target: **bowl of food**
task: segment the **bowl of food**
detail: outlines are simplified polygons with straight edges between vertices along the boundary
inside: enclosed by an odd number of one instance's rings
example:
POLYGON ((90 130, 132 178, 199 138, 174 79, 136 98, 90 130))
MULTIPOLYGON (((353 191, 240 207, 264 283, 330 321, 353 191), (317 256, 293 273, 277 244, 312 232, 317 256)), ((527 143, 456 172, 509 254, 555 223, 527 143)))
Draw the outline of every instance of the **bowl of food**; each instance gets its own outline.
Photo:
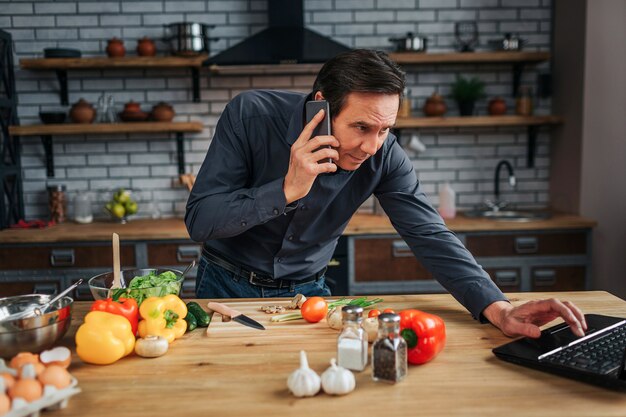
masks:
POLYGON ((184 279, 182 272, 174 269, 160 269, 148 268, 146 269, 133 269, 121 271, 120 284, 122 288, 112 289, 113 279, 113 272, 109 272, 98 275, 91 278, 88 283, 93 297, 97 300, 109 298, 117 299, 122 298, 134 298, 139 306, 146 298, 154 296, 159 297, 170 294, 179 295, 181 290, 184 279))
POLYGON ((0 357, 9 358, 23 351, 38 353, 55 345, 65 334, 70 327, 73 299, 68 296, 63 297, 50 306, 49 311, 39 316, 30 316, 19 319, 12 319, 11 316, 24 311, 29 311, 48 302, 52 296, 43 294, 30 294, 0 298, 0 347, 0 357))

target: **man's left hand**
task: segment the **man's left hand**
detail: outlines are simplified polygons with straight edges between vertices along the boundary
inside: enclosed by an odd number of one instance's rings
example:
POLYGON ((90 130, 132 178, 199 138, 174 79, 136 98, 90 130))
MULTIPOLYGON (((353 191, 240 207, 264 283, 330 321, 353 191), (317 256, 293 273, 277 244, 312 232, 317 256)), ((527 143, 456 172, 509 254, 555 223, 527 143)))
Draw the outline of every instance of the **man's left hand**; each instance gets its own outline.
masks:
POLYGON ((491 304, 483 311, 484 316, 493 324, 497 327, 506 335, 511 337, 522 336, 526 336, 534 338, 538 338, 541 333, 540 326, 544 325, 557 318, 560 317, 567 323, 575 335, 582 337, 587 329, 587 325, 582 311, 572 303, 568 301, 561 301, 553 298, 543 300, 531 301, 516 307, 505 301, 498 301, 491 304))

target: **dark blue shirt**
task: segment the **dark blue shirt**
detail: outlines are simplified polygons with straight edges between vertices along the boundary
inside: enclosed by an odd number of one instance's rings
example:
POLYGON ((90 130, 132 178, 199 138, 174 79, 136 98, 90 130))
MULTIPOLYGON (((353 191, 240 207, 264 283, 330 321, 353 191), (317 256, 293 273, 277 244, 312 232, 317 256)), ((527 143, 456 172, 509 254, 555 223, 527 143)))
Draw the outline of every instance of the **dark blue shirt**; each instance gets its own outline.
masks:
POLYGON ((353 214, 372 194, 376 196, 395 228, 407 243, 415 255, 446 289, 477 318, 485 307, 494 301, 507 299, 446 225, 421 190, 412 163, 393 135, 389 134, 382 147, 356 170, 320 175, 307 196, 287 206, 282 186, 288 167, 291 146, 301 133, 303 126, 303 108, 308 96, 294 92, 259 90, 241 93, 227 105, 218 122, 213 139, 188 201, 185 221, 191 238, 251 270, 271 275, 275 278, 299 280, 318 272, 328 264, 339 238, 353 214))

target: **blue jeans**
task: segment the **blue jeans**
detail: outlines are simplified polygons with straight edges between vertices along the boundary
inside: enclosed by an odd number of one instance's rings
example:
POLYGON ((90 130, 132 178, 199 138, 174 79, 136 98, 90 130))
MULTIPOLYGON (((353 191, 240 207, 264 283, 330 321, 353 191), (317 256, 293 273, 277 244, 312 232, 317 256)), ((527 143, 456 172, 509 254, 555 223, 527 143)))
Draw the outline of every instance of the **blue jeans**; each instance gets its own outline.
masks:
POLYGON ((322 276, 316 281, 295 285, 291 288, 272 288, 256 286, 249 283, 246 279, 210 262, 203 255, 198 266, 196 282, 196 296, 199 298, 262 298, 285 297, 292 297, 298 294, 302 294, 307 297, 318 296, 326 297, 331 295, 331 291, 325 283, 325 278, 322 276))

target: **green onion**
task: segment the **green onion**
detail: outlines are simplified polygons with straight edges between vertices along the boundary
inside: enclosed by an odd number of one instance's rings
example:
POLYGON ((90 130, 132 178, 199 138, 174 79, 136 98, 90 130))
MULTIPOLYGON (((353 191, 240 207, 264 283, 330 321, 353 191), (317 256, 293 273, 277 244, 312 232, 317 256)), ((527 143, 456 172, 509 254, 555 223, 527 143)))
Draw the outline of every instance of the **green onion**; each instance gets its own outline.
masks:
MULTIPOLYGON (((367 308, 383 301, 385 301, 381 298, 377 298, 370 300, 367 299, 367 297, 361 297, 354 299, 348 299, 344 297, 336 301, 328 303, 328 308, 330 309, 336 307, 348 305, 357 306, 367 308)), ((303 318, 300 309, 299 311, 278 315, 271 317, 270 322, 282 322, 289 321, 298 320, 303 318)))

